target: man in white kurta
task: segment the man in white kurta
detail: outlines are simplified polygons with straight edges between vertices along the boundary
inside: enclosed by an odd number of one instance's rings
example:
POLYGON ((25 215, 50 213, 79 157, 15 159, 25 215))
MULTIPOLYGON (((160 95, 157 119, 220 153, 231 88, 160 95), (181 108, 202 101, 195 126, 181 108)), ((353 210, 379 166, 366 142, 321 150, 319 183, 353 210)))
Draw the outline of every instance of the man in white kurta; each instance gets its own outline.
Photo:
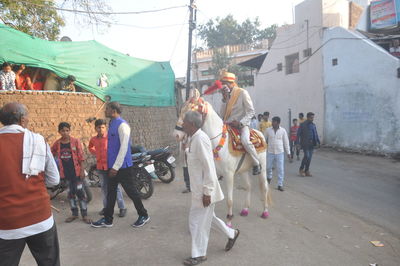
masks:
POLYGON ((218 181, 212 151, 211 141, 207 135, 200 129, 202 121, 202 116, 197 112, 191 111, 186 114, 183 125, 183 129, 189 136, 189 141, 187 151, 186 149, 188 167, 189 171, 192 200, 189 218, 189 225, 192 238, 192 248, 191 257, 184 261, 184 265, 195 265, 206 260, 206 254, 211 224, 213 223, 219 231, 225 234, 228 238, 228 242, 225 248, 226 251, 230 250, 233 246, 239 234, 239 230, 235 230, 229 227, 220 219, 214 214, 215 203, 223 200, 224 196, 218 181))

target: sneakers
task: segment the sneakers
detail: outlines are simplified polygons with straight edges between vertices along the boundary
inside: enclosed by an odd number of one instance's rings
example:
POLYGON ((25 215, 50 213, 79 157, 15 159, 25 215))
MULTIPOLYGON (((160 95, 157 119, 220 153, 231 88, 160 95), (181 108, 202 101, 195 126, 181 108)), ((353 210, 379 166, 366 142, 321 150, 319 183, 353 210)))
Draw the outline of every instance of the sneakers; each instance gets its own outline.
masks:
POLYGON ((261 172, 261 165, 259 164, 254 166, 253 167, 253 175, 259 175, 261 172))
POLYGON ((284 191, 284 190, 283 186, 278 186, 277 189, 278 190, 282 192, 284 191))
POLYGON ((306 176, 304 170, 300 169, 299 172, 299 176, 304 177, 306 176))
POLYGON ((99 221, 93 222, 91 224, 91 226, 97 228, 105 227, 108 228, 113 226, 113 225, 112 221, 111 223, 107 223, 105 219, 106 218, 102 218, 98 220, 99 221))
POLYGON ((186 188, 186 189, 181 192, 183 193, 189 193, 192 191, 188 188, 186 188))
POLYGON ((124 209, 120 209, 119 214, 118 216, 121 217, 121 218, 126 216, 127 210, 125 207, 124 209))
POLYGON ((150 219, 150 217, 148 216, 139 216, 139 217, 136 222, 132 224, 133 225, 131 226, 136 228, 144 226, 150 219))
POLYGON ((312 177, 312 175, 309 171, 305 171, 305 176, 310 177, 312 177))

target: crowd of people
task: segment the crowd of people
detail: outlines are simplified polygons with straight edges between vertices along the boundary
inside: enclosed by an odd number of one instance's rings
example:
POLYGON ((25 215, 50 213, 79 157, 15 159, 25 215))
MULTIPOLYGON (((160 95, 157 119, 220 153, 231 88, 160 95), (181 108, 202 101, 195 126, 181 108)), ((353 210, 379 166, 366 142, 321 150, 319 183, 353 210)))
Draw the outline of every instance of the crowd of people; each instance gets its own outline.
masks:
MULTIPOLYGON (((80 140, 71 136, 71 125, 64 121, 59 123, 58 130, 60 137, 50 148, 41 135, 32 132, 27 129, 29 119, 27 107, 19 103, 9 103, 0 108, 0 122, 4 125, 0 130, 0 161, 6 162, 0 174, 0 214, 0 255, 3 259, 0 265, 18 265, 25 244, 27 244, 39 265, 60 265, 59 247, 56 227, 52 213, 46 186, 56 185, 62 180, 68 181, 68 198, 72 214, 64 221, 70 223, 82 216, 82 221, 96 228, 113 226, 114 207, 117 200, 121 218, 126 215, 126 208, 119 185, 123 188, 135 206, 138 216, 132 227, 143 227, 150 219, 132 179, 131 130, 129 125, 121 116, 122 110, 119 102, 111 102, 106 105, 105 116, 110 119, 108 130, 106 121, 99 119, 94 122, 97 135, 90 140, 89 151, 96 156, 96 167, 101 176, 103 207, 100 213, 103 217, 97 221, 93 221, 88 217, 87 196, 83 187, 85 158, 80 140)), ((239 88, 235 82, 236 78, 234 74, 225 72, 221 79, 223 86, 221 90, 223 102, 220 115, 225 123, 237 129, 241 133, 240 141, 252 160, 252 175, 258 175, 263 171, 267 171, 267 182, 271 182, 274 167, 276 167, 278 178, 277 190, 284 191, 284 154, 292 163, 294 150, 299 161, 300 148, 305 153, 299 169, 299 176, 311 176, 310 165, 314 148, 320 143, 314 122, 314 113, 299 114, 299 119, 293 119, 293 125, 290 130, 290 139, 285 129, 280 126, 281 118, 275 115, 269 122, 269 111, 258 116, 260 120, 254 123, 254 110, 252 101, 247 91, 239 88), (267 143, 267 169, 262 169, 254 144, 250 140, 250 127, 258 128, 264 135, 267 143)), ((191 256, 183 261, 183 265, 196 265, 205 261, 211 224, 229 238, 224 251, 231 251, 241 231, 229 227, 214 214, 215 204, 223 200, 224 196, 219 184, 214 159, 213 148, 209 137, 201 130, 203 117, 199 112, 189 111, 184 116, 182 128, 187 137, 185 147, 185 164, 184 174, 187 184, 186 192, 191 192, 192 201, 189 216, 189 227, 192 238, 191 256)), ((16 74, 3 64, 2 83, 8 88, 14 83, 16 74)))
MULTIPOLYGON (((4 162, 0 176, 0 238, 0 265, 18 265, 25 245, 28 246, 38 265, 60 265, 60 254, 57 232, 46 187, 59 184, 60 180, 68 183, 68 198, 72 214, 64 221, 69 223, 79 218, 79 210, 83 221, 95 228, 106 227, 112 227, 115 202, 120 191, 118 185, 121 184, 128 196, 133 202, 139 216, 132 226, 142 228, 150 219, 136 188, 131 174, 132 168, 130 127, 126 121, 121 118, 122 109, 119 103, 113 102, 106 104, 105 116, 111 120, 107 132, 105 120, 96 120, 95 127, 98 134, 91 139, 89 149, 97 158, 97 169, 102 173, 104 217, 95 222, 88 218, 87 203, 87 196, 83 187, 83 179, 85 178, 84 165, 85 158, 80 140, 71 136, 71 125, 67 122, 62 122, 58 124, 59 139, 50 147, 41 135, 32 132, 27 129, 29 121, 28 109, 22 104, 14 102, 4 105, 0 110, 0 122, 4 125, 0 130, 0 159, 4 162)), ((120 209, 119 217, 124 217, 126 213, 125 204, 119 205, 120 209)))
POLYGON ((7 62, 2 63, 2 68, 0 72, 0 90, 11 91, 16 90, 57 91, 67 91, 71 92, 82 91, 79 87, 75 85, 76 78, 72 75, 68 75, 65 79, 59 77, 54 73, 48 70, 44 69, 31 67, 27 67, 23 64, 17 65, 13 65, 7 62))
POLYGON ((299 175, 303 177, 312 175, 310 171, 310 166, 314 147, 320 145, 320 142, 315 124, 313 122, 315 114, 311 112, 307 113, 307 117, 305 118, 303 113, 299 113, 297 118, 292 119, 292 125, 290 128, 290 135, 288 135, 286 130, 280 126, 280 117, 276 116, 272 118, 272 121, 269 121, 269 117, 270 113, 267 111, 262 114, 258 114, 257 118, 254 116, 252 117, 251 128, 257 129, 263 133, 268 144, 267 165, 267 179, 270 184, 271 181, 273 168, 276 167, 278 182, 277 190, 284 191, 283 185, 284 177, 284 155, 286 151, 288 160, 292 163, 294 158, 294 154, 296 155, 297 161, 300 161, 300 151, 303 150, 304 155, 299 170, 299 175))

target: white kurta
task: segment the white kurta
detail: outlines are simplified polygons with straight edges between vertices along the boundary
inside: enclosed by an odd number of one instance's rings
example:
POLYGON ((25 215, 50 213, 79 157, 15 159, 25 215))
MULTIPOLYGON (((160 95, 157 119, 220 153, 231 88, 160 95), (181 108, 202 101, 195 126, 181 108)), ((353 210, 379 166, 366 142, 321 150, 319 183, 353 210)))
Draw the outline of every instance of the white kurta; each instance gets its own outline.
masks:
POLYGON ((192 198, 192 204, 189 216, 189 226, 192 238, 192 258, 206 256, 211 222, 215 225, 217 229, 223 233, 229 238, 234 238, 235 230, 228 227, 222 220, 215 216, 214 210, 216 202, 223 200, 224 196, 218 181, 212 151, 211 143, 209 138, 200 128, 189 140, 189 147, 187 151, 187 160, 189 173, 192 198), (211 196, 211 204, 205 208, 202 201, 203 195, 211 196))

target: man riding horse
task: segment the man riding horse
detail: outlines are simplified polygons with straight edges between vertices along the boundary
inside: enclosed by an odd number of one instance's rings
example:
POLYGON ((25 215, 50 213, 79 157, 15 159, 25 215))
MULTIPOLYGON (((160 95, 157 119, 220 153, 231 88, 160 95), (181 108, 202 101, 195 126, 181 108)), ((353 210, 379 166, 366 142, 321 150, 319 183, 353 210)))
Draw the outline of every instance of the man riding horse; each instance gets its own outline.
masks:
POLYGON ((261 165, 259 161, 256 149, 250 140, 250 130, 249 126, 252 118, 255 114, 253 104, 250 95, 246 90, 239 88, 235 81, 236 81, 236 76, 232 73, 223 71, 221 77, 222 89, 221 89, 223 97, 222 101, 221 112, 220 114, 224 121, 226 123, 240 131, 240 136, 241 142, 244 148, 250 156, 253 162, 253 175, 258 175, 261 171, 261 165))

